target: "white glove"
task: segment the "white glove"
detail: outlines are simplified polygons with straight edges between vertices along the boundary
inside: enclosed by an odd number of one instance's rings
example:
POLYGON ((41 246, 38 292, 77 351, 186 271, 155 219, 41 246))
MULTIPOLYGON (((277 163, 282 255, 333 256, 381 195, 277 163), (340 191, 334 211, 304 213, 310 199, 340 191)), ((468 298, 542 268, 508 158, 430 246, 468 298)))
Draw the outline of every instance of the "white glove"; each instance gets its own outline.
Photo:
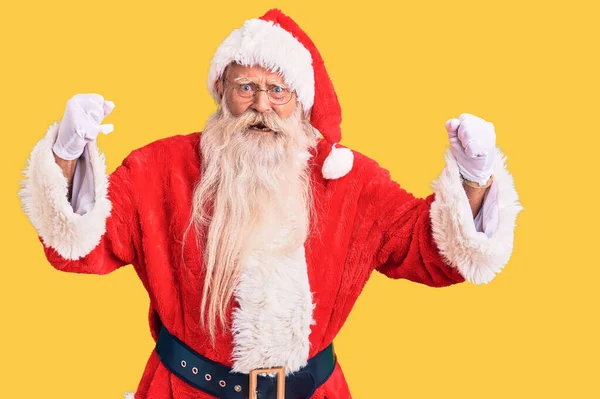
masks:
POLYGON ((101 95, 89 93, 91 94, 77 94, 67 101, 65 113, 60 123, 57 138, 53 146, 54 153, 59 157, 65 160, 73 160, 79 158, 83 152, 87 143, 94 141, 99 133, 108 134, 114 130, 113 124, 107 124, 99 125, 102 121, 113 109, 115 105, 112 101, 105 101, 101 95))
POLYGON ((496 136, 493 124, 471 114, 463 113, 457 118, 451 119, 446 122, 446 128, 450 142, 452 152, 457 161, 461 175, 466 179, 484 185, 493 173, 493 167, 495 155, 495 148, 496 136))

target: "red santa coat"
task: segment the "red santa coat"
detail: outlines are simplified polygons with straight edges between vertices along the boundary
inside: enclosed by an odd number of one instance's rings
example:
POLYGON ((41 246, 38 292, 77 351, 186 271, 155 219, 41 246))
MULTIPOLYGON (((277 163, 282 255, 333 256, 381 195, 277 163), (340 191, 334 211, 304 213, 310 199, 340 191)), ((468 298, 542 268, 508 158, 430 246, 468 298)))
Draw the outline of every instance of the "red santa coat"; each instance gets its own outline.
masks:
MULTIPOLYGON (((286 301, 293 296, 298 302, 289 304, 291 322, 283 334, 280 325, 261 325, 261 334, 271 334, 271 341, 289 350, 290 364, 300 365, 330 344, 338 333, 372 272, 376 270, 392 278, 403 278, 437 288, 461 282, 486 283, 498 273, 510 258, 516 217, 521 207, 503 156, 498 148, 494 173, 498 191, 499 226, 491 238, 475 230, 469 205, 461 183, 457 164, 449 149, 445 152, 446 167, 432 185, 433 193, 425 198, 416 198, 391 179, 389 172, 367 157, 354 151, 354 166, 346 176, 336 180, 324 180, 320 169, 331 148, 323 139, 313 151, 310 163, 317 216, 311 233, 297 258, 284 261, 291 270, 301 271, 299 281, 255 281, 239 293, 229 307, 229 321, 241 328, 252 327, 244 322, 257 316, 250 296, 279 295, 278 300, 286 301)), ((186 241, 184 256, 187 268, 181 262, 182 237, 190 214, 193 187, 200 177, 199 133, 175 136, 156 141, 132 152, 112 174, 107 175, 103 157, 94 143, 90 144, 91 164, 95 182, 95 205, 86 215, 76 215, 66 198, 67 183, 50 151, 59 127, 55 122, 32 152, 20 195, 25 212, 36 229, 48 260, 56 269, 68 272, 106 274, 131 263, 148 293, 150 300, 149 322, 152 335, 156 341, 161 321, 176 336, 206 358, 234 367, 233 353, 243 353, 236 361, 254 369, 265 365, 260 361, 272 348, 260 347, 261 343, 235 338, 230 331, 219 333, 214 349, 198 320, 203 278, 201 248, 196 247, 192 228, 186 241)), ((152 350, 135 395, 135 399, 202 398, 212 397, 183 382, 167 370, 152 350)), ((315 392, 313 398, 351 398, 339 362, 331 378, 315 392)), ((267 258, 259 261, 258 267, 269 267, 267 258)), ((280 314, 263 320, 277 320, 280 314)))

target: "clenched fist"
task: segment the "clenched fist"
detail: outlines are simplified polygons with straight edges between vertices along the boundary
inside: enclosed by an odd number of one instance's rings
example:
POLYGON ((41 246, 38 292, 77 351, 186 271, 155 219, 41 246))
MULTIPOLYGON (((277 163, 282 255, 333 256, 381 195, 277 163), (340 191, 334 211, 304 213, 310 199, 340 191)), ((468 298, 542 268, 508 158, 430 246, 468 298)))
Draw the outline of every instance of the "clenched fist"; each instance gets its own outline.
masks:
POLYGON ((483 185, 487 182, 493 172, 493 165, 496 152, 495 148, 496 136, 493 124, 473 115, 467 113, 463 113, 457 118, 450 119, 446 123, 446 128, 451 146, 451 150, 457 161, 461 175, 467 180, 473 181, 483 185))
POLYGON ((65 160, 73 160, 79 158, 83 152, 87 143, 95 140, 100 132, 107 134, 114 130, 113 124, 100 124, 104 118, 112 111, 115 105, 112 101, 105 101, 101 95, 97 94, 77 94, 67 101, 65 112, 59 126, 58 135, 53 147, 54 153, 59 157, 65 160))

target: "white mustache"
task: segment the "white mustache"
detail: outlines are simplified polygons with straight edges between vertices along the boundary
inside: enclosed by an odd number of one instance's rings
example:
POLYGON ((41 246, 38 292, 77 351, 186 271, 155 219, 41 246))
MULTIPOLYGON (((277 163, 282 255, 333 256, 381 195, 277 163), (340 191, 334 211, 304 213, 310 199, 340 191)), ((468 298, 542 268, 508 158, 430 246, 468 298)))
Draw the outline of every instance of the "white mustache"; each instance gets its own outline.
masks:
POLYGON ((283 132, 285 124, 282 119, 275 113, 264 114, 251 110, 247 110, 236 118, 235 126, 237 131, 245 131, 252 126, 261 124, 278 134, 283 132))

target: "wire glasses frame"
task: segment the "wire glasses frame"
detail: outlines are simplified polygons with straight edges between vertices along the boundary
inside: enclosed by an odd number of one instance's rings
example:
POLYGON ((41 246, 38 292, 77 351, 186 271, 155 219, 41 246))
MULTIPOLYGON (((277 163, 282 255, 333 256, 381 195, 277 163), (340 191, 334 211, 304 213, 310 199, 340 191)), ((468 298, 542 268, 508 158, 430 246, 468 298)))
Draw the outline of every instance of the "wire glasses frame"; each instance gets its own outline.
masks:
POLYGON ((235 93, 241 98, 246 99, 253 99, 259 92, 264 91, 266 92, 270 102, 276 105, 285 105, 291 100, 295 92, 287 88, 274 84, 269 85, 268 89, 261 89, 258 84, 251 82, 239 82, 228 80, 225 81, 231 84, 235 93))

